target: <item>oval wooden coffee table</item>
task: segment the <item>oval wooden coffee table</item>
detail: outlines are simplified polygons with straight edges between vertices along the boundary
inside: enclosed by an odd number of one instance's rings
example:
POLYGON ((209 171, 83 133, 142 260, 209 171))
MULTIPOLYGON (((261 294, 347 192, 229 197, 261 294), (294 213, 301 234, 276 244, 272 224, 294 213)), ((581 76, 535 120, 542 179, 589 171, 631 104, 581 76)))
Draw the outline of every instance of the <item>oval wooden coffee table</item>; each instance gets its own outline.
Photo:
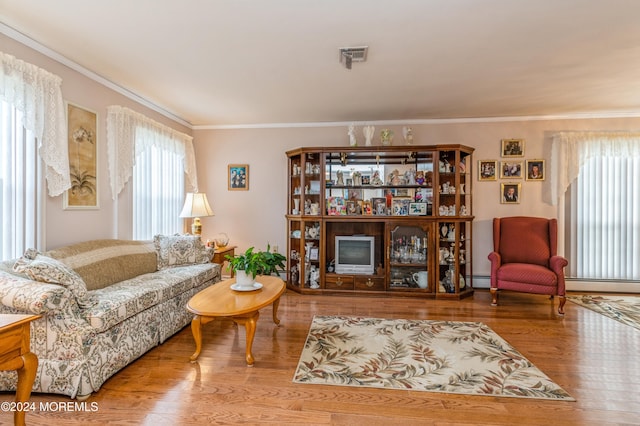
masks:
POLYGON ((202 339, 201 326, 210 322, 217 318, 229 318, 239 325, 244 325, 246 332, 246 361, 248 366, 253 366, 254 360, 252 353, 252 344, 254 339, 257 321, 259 317, 259 310, 264 307, 273 304, 273 322, 278 325, 280 321, 277 317, 277 311, 281 295, 285 292, 286 286, 283 280, 274 276, 258 276, 255 281, 263 285, 261 289, 250 291, 237 291, 230 288, 235 282, 234 278, 222 281, 207 288, 194 295, 187 304, 187 309, 195 315, 191 323, 191 327, 196 346, 196 350, 189 360, 194 363, 200 354, 202 346, 202 339))

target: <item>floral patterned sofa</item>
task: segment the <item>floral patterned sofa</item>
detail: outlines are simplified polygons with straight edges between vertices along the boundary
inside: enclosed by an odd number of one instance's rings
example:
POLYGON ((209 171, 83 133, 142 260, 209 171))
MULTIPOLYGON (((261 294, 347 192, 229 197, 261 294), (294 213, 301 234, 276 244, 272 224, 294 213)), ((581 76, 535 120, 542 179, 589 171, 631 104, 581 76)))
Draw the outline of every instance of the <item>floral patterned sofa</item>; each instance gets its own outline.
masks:
MULTIPOLYGON (((107 379, 152 348, 163 342, 190 322, 192 316, 186 309, 186 304, 193 295, 220 280, 220 265, 210 263, 212 253, 196 236, 156 236, 153 241, 97 240, 80 243, 41 253, 29 249, 22 258, 0 263, 0 313, 29 313, 43 315, 31 324, 31 350, 37 355, 39 363, 33 392, 64 394, 73 398, 84 399, 99 389, 107 379)), ((7 391, 15 390, 18 376, 14 371, 0 372, 0 390, 7 391)))

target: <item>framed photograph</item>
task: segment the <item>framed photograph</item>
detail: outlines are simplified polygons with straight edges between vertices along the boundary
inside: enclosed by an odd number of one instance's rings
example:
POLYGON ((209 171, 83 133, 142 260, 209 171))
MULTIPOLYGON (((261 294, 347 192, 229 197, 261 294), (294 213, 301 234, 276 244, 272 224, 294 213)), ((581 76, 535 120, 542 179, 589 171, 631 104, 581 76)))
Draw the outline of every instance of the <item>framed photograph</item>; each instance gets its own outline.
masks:
POLYGON ((311 248, 309 252, 309 259, 312 260, 319 260, 319 247, 314 246, 314 247, 311 248))
POLYGON ((407 197, 395 197, 392 201, 392 216, 408 216, 409 212, 409 206, 411 202, 411 198, 407 197))
POLYGON ((521 193, 521 183, 501 183, 501 203, 506 204, 516 204, 520 203, 521 193))
POLYGON ((249 190, 249 164, 228 164, 228 190, 249 190))
POLYGON ((544 167, 545 161, 537 159, 535 160, 526 160, 526 172, 527 170, 526 180, 532 180, 543 181, 545 172, 544 167))
POLYGON ((97 113, 67 102, 67 110, 68 134, 67 138, 70 172, 71 188, 64 193, 63 200, 63 206, 64 210, 77 209, 99 209, 97 165, 97 113))
POLYGON ((501 141, 502 151, 502 157, 524 157, 524 139, 502 139, 501 141))
POLYGON ((349 215, 359 215, 360 213, 360 206, 359 206, 357 201, 353 200, 350 200, 346 201, 346 214, 349 215))
POLYGON ((500 178, 522 178, 523 161, 502 161, 500 168, 500 178))
POLYGON ((380 215, 382 216, 387 214, 386 207, 386 198, 382 197, 383 198, 373 198, 371 199, 372 207, 372 211, 374 215, 380 215))
POLYGON ((495 181, 497 176, 496 174, 497 166, 497 160, 479 160, 478 165, 478 181, 495 181))
POLYGON ((409 208, 408 213, 411 216, 423 216, 427 214, 427 203, 417 202, 413 202, 409 204, 409 208))
POLYGON ((370 201, 362 201, 362 214, 365 215, 372 215, 373 213, 372 202, 370 201))

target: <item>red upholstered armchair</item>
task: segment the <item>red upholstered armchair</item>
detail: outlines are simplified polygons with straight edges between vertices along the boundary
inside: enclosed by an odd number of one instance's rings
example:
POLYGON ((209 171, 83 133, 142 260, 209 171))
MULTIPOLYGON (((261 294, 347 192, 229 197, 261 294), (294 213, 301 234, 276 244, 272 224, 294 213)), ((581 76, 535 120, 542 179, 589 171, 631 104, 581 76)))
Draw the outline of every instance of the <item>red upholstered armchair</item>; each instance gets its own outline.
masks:
POLYGON ((564 315, 565 291, 564 268, 568 263, 565 258, 557 255, 557 219, 518 216, 518 217, 493 218, 493 229, 494 251, 489 254, 488 258, 491 262, 491 283, 492 307, 497 305, 498 293, 499 289, 555 296, 559 296, 558 314, 564 315))

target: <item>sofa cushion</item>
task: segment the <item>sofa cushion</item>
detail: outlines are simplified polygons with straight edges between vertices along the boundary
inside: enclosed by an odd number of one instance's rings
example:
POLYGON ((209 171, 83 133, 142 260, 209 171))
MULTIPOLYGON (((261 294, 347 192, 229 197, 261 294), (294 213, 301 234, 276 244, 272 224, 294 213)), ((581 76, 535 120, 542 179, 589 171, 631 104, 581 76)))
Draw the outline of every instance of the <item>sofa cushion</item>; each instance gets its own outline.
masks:
POLYGON ((84 313, 86 319, 97 332, 102 332, 139 313, 155 305, 161 303, 217 277, 220 272, 220 265, 208 263, 171 268, 156 272, 142 275, 89 293, 98 300, 97 304, 84 313))
POLYGON ((172 236, 156 235, 153 239, 157 254, 157 268, 160 270, 176 266, 208 263, 211 259, 213 255, 213 249, 205 247, 198 235, 176 235, 172 236))
POLYGON ((87 295, 87 288, 83 280, 77 273, 67 266, 55 259, 44 255, 33 249, 28 249, 22 257, 17 259, 13 267, 14 271, 24 274, 33 280, 53 284, 58 284, 68 288, 75 298, 79 306, 84 308, 92 306, 95 301, 87 295))
POLYGON ((155 250, 151 242, 147 241, 119 240, 115 239, 104 239, 78 243, 52 250, 45 254, 60 261, 77 272, 84 281, 88 290, 96 290, 147 273, 157 271, 157 263, 155 250))

